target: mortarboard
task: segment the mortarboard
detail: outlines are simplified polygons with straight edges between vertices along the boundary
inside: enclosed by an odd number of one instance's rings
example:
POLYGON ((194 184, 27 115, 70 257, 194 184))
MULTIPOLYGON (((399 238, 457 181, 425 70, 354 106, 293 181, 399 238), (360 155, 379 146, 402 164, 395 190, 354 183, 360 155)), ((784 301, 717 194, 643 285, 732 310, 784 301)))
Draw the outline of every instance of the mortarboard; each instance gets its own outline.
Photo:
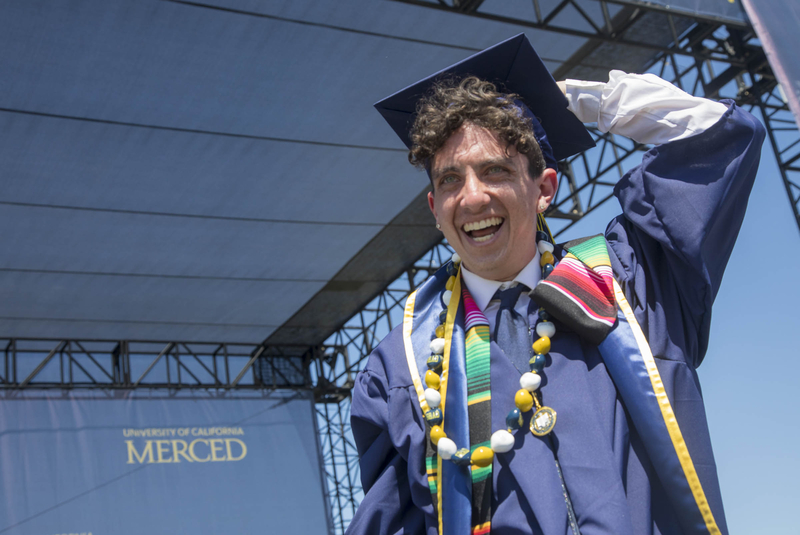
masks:
POLYGON ((516 93, 534 117, 534 133, 544 152, 548 143, 552 148, 552 156, 545 154, 545 160, 561 160, 595 146, 594 141, 583 125, 568 109, 568 101, 524 34, 519 34, 432 75, 376 103, 375 107, 394 130, 407 147, 411 148, 410 131, 415 119, 417 102, 428 93, 434 84, 441 79, 454 76, 461 78, 472 75, 495 84, 499 92, 516 93))

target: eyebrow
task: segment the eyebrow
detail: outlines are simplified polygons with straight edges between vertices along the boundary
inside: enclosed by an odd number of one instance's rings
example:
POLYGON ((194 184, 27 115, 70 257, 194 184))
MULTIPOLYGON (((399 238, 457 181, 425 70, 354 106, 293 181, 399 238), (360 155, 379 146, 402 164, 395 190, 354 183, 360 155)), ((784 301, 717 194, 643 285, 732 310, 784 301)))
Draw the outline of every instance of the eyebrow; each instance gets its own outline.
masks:
POLYGON ((488 167, 494 165, 511 166, 512 158, 507 157, 505 158, 499 158, 487 160, 481 163, 481 167, 488 167))

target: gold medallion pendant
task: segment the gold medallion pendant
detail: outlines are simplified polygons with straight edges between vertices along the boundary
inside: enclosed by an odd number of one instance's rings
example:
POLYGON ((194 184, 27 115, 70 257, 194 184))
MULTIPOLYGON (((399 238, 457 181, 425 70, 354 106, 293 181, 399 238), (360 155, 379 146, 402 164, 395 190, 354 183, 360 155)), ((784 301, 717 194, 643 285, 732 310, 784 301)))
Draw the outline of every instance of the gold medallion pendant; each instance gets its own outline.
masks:
POLYGON ((544 436, 550 433, 553 429, 556 423, 557 416, 556 411, 549 407, 543 406, 536 411, 531 419, 530 429, 533 434, 537 436, 544 436))

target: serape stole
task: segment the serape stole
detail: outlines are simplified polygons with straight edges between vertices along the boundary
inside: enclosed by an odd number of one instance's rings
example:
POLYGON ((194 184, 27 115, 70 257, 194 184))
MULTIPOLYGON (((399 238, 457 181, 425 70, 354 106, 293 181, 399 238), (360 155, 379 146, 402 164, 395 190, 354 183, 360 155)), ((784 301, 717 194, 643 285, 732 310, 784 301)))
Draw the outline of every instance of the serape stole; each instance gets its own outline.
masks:
POLYGON ((617 310, 614 296, 613 281, 613 273, 604 236, 599 235, 566 243, 563 247, 567 252, 549 276, 538 284, 534 290, 532 298, 549 313, 568 326, 582 337, 594 344, 598 344, 604 340, 613 327, 617 319, 617 310))

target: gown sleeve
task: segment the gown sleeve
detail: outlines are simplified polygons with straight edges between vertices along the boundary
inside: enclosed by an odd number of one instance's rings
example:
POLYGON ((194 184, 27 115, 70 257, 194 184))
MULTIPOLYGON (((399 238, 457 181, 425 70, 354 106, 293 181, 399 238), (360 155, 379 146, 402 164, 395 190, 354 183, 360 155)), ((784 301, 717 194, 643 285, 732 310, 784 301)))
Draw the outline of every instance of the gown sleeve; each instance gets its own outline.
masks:
POLYGON ((408 386, 390 385, 383 363, 385 358, 390 358, 390 352, 385 350, 394 346, 391 334, 387 343, 382 344, 371 356, 366 369, 358 374, 352 393, 351 418, 352 433, 359 453, 363 498, 347 530, 347 535, 426 533, 425 513, 432 513, 432 504, 427 486, 427 476, 424 469, 424 450, 420 451, 419 445, 424 443, 424 425, 416 416, 408 386))
POLYGON ((624 212, 608 225, 606 237, 613 252, 612 264, 657 357, 685 362, 696 368, 701 362, 707 347, 712 305, 742 222, 758 166, 765 130, 758 120, 731 102, 716 102, 691 96, 653 75, 629 75, 613 70, 609 84, 578 83, 568 89, 571 108, 581 120, 595 120, 600 130, 624 135, 642 143, 659 143, 646 152, 641 164, 624 175, 614 189, 624 212))

